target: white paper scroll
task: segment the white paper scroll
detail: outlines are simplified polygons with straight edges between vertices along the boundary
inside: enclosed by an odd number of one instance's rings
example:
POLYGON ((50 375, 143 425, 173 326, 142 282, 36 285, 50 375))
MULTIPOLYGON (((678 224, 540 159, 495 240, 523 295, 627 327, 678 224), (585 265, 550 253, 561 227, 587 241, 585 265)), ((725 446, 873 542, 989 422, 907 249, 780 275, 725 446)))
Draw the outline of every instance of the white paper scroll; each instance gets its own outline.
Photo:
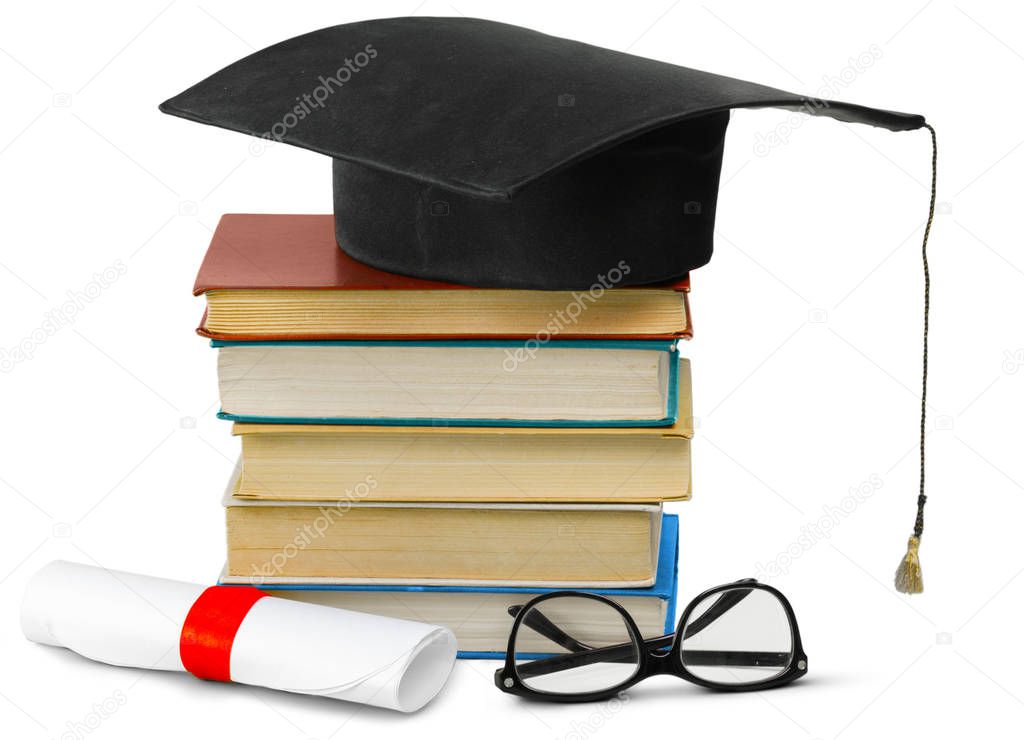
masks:
MULTIPOLYGON (((408 712, 421 708, 441 690, 454 664, 457 648, 454 635, 448 628, 267 596, 258 600, 242 621, 229 656, 233 682, 346 700, 408 712)), ((178 646, 184 620, 204 586, 55 560, 36 573, 27 587, 20 616, 25 637, 39 643, 65 647, 93 660, 121 666, 184 671, 178 646)))

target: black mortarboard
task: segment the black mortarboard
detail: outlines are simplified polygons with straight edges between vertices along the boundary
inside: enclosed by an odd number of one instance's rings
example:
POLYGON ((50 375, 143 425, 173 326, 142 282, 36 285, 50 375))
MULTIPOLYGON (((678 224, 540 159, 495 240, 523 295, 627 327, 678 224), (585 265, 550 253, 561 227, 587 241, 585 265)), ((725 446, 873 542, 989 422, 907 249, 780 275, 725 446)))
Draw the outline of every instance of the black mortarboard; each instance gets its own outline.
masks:
POLYGON ((900 131, 921 128, 924 117, 817 99, 480 19, 411 17, 367 21, 326 28, 276 44, 236 62, 160 105, 162 112, 312 150, 333 157, 336 236, 342 249, 358 260, 390 272, 486 287, 584 290, 621 261, 630 267, 622 285, 674 280, 710 260, 724 138, 731 108, 777 107, 900 131))
MULTIPOLYGON (((367 21, 326 28, 276 44, 232 64, 160 105, 162 112, 320 152, 332 158, 336 239, 342 249, 354 258, 386 271, 483 287, 535 289, 586 289, 617 267, 620 286, 675 280, 710 260, 725 132, 731 108, 776 107, 899 131, 928 127, 923 116, 818 99, 480 19, 411 17, 367 21)), ((923 462, 916 532, 896 583, 901 590, 920 590, 917 554, 924 502, 923 462)))

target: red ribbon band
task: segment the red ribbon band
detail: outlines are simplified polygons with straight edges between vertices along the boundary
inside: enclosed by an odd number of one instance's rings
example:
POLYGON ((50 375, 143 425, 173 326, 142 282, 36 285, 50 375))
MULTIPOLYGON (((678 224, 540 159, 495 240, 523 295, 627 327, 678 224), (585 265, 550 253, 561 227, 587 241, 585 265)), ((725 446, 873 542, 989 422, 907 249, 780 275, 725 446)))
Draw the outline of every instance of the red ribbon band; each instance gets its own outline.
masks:
POLYGON ((203 591, 189 610, 182 628, 179 645, 180 658, 186 670, 201 679, 227 682, 231 680, 230 669, 231 651, 236 634, 242 622, 254 604, 267 594, 253 587, 243 586, 212 586, 203 591))

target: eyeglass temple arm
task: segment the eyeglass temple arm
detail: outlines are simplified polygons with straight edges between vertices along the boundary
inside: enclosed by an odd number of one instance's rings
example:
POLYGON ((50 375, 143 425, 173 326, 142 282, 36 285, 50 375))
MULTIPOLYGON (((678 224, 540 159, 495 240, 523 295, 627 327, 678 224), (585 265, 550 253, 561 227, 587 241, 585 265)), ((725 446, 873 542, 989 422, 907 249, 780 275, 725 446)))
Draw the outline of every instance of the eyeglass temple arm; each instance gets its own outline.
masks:
MULTIPOLYGON (((749 595, 753 589, 734 589, 722 593, 710 607, 702 614, 687 625, 683 635, 683 639, 692 637, 704 630, 749 595)), ((734 582, 738 585, 746 583, 756 583, 756 579, 749 578, 734 582)))
MULTIPOLYGON (((637 661, 636 648, 631 642, 597 649, 554 656, 516 665, 520 678, 529 678, 599 663, 628 663, 637 661)), ((762 667, 786 667, 790 661, 792 655, 788 652, 699 650, 682 650, 682 660, 688 666, 762 667)), ((675 635, 671 634, 643 642, 646 649, 652 652, 670 646, 675 635)))
MULTIPOLYGON (((592 646, 577 640, 565 632, 546 617, 539 609, 534 608, 527 614, 522 623, 547 639, 568 650, 575 652, 592 650, 592 646)), ((515 618, 522 610, 524 605, 513 605, 508 608, 508 613, 515 618)))
MULTIPOLYGON (((637 653, 635 645, 631 642, 583 651, 556 655, 517 665, 516 669, 521 678, 533 677, 598 663, 620 663, 637 662, 637 653)), ((659 651, 670 645, 674 636, 671 634, 645 641, 644 647, 651 651, 659 651)))

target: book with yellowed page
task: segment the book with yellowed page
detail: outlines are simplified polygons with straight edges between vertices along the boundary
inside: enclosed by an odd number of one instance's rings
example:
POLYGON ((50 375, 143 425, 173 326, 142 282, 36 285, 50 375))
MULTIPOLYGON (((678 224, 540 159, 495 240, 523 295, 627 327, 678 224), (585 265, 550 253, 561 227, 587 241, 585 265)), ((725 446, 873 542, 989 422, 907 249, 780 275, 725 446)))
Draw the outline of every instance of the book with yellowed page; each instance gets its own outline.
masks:
POLYGON ((235 423, 233 431, 242 441, 242 467, 235 497, 250 500, 332 501, 347 497, 372 477, 374 486, 362 491, 361 500, 403 502, 651 502, 688 499, 690 495, 690 439, 693 435, 690 363, 684 359, 679 362, 676 424, 669 427, 593 427, 576 429, 525 427, 411 427, 368 425, 304 425, 235 423))
MULTIPOLYGON (((225 496, 228 555, 224 583, 274 583, 449 585, 588 588, 607 587, 647 587, 654 582, 658 559, 662 513, 660 504, 402 503, 360 501, 360 489, 344 500, 328 503, 254 501, 225 496)), ((235 474, 229 490, 238 488, 235 474)), ((371 477, 362 488, 373 488, 371 477)))
POLYGON ((222 340, 397 338, 407 339, 493 337, 524 339, 557 336, 564 338, 674 339, 691 336, 687 299, 688 277, 671 284, 617 288, 631 268, 625 262, 610 265, 604 274, 596 275, 590 290, 556 291, 476 288, 397 275, 357 262, 337 247, 332 215, 258 214, 226 214, 221 218, 195 282, 194 294, 206 296, 207 311, 198 330, 201 335, 222 340))

